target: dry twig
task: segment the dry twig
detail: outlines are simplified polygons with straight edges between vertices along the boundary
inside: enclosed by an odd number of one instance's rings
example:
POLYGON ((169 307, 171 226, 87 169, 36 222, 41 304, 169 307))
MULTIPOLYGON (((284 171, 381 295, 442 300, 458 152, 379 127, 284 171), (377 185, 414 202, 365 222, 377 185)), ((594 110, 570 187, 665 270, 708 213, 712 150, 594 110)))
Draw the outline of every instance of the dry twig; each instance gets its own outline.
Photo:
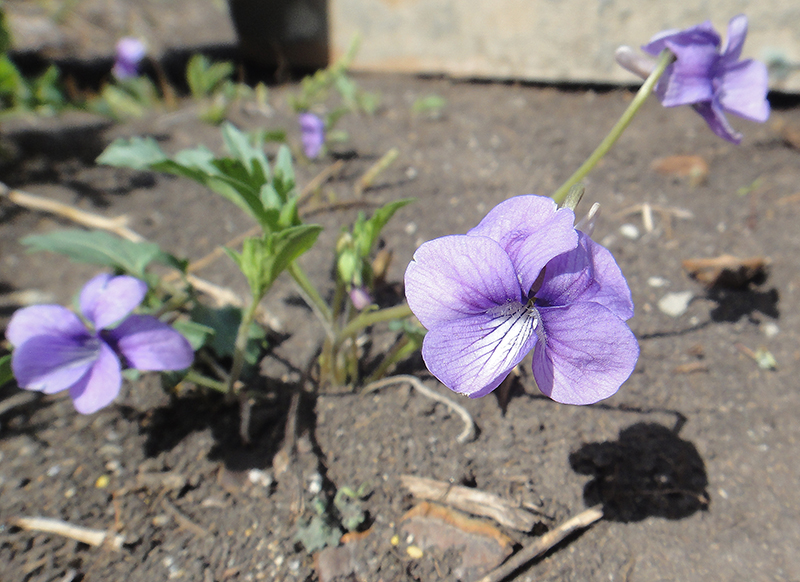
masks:
POLYGON ((105 530, 93 529, 74 525, 58 519, 39 517, 19 517, 11 520, 11 524, 26 530, 56 534, 93 546, 99 546, 107 544, 115 550, 120 550, 124 542, 124 536, 105 530))
POLYGON ((554 529, 544 534, 529 546, 524 548, 499 567, 482 578, 477 582, 501 582, 535 558, 549 550, 575 531, 585 528, 597 521, 603 517, 602 507, 598 505, 584 511, 561 524, 554 529))
POLYGON ((0 181, 0 197, 5 197, 16 204, 32 210, 40 210, 65 217, 76 223, 89 227, 112 232, 125 239, 135 242, 141 242, 145 240, 142 236, 127 227, 128 217, 124 215, 112 218, 105 217, 80 210, 70 205, 10 188, 0 181))
POLYGON ((465 426, 464 430, 458 435, 457 442, 462 443, 468 442, 474 439, 476 435, 476 430, 474 421, 468 411, 458 404, 426 387, 420 380, 413 376, 409 375, 396 375, 373 382, 364 387, 363 393, 369 393, 394 384, 407 382, 420 393, 428 398, 444 404, 461 417, 464 422, 465 426))
POLYGON ((501 525, 523 532, 530 532, 535 524, 537 518, 529 512, 513 505, 499 496, 472 488, 454 485, 450 483, 408 475, 401 475, 401 482, 414 496, 418 498, 447 504, 475 515, 491 518, 501 525))

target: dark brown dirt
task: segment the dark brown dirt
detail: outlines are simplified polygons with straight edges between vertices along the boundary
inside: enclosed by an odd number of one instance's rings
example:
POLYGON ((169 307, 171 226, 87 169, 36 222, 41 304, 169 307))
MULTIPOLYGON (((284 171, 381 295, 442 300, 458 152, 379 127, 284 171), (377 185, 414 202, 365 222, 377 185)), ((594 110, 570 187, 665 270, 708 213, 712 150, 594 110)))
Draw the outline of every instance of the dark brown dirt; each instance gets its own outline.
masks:
MULTIPOLYGON (((734 121, 747 135, 738 148, 718 140, 690 109, 667 110, 649 102, 607 159, 590 176, 583 208, 600 201, 604 213, 594 237, 612 250, 631 286, 637 313, 630 323, 642 346, 637 370, 616 396, 590 407, 562 407, 534 392, 527 363, 505 407, 494 394, 478 400, 459 399, 480 427, 475 442, 456 443, 462 420, 443 407, 400 385, 369 394, 316 393, 307 385, 300 403, 297 454, 284 472, 281 449, 290 394, 317 350, 322 333, 288 281, 281 280, 265 304, 283 325, 284 337, 263 362, 261 383, 272 404, 255 409, 252 445, 242 447, 237 438, 237 409, 195 393, 170 401, 153 377, 126 386, 116 404, 92 416, 79 416, 64 395, 45 398, 3 416, 0 437, 0 580, 58 581, 71 571, 82 580, 317 580, 312 556, 294 539, 300 523, 309 515, 318 485, 325 492, 366 484, 369 533, 357 556, 373 580, 444 580, 460 556, 430 552, 415 560, 390 542, 411 502, 398 477, 409 474, 469 485, 538 507, 537 535, 595 503, 603 503, 607 518, 561 545, 514 578, 519 581, 546 580, 800 580, 800 468, 798 464, 800 343, 800 239, 796 226, 800 210, 800 154, 785 143, 774 122, 800 126, 800 109, 781 109, 763 126, 734 121), (726 254, 771 258, 767 280, 742 290, 708 291, 681 272, 680 260, 726 254), (119 529, 127 542, 120 553, 10 526, 10 518, 34 515, 59 518, 87 527, 119 529), (653 160, 677 154, 701 155, 711 168, 702 186, 650 170, 653 160), (689 211, 693 218, 668 221, 656 214, 654 232, 644 233, 641 214, 624 214, 640 203, 689 211), (681 290, 695 293, 685 315, 667 317, 656 305, 663 295, 681 290), (776 357, 778 370, 762 370, 744 352, 764 346, 776 357), (634 224, 644 234, 634 241, 619 234, 623 223, 634 224), (248 470, 259 469, 265 484, 250 483, 248 470), (761 178, 750 193, 737 193, 761 178)), ((342 121, 350 140, 334 149, 345 158, 344 170, 322 190, 346 200, 360 174, 390 147, 399 147, 401 157, 365 197, 370 204, 413 195, 418 202, 401 210, 385 231, 384 244, 395 253, 388 280, 398 284, 416 245, 435 236, 467 231, 494 205, 510 195, 552 192, 585 158, 624 109, 632 94, 387 76, 357 76, 360 86, 382 93, 382 106, 375 116, 351 116, 342 121), (434 92, 448 101, 439 120, 412 114, 413 101, 434 92)), ((5 183, 109 216, 128 214, 132 228, 172 252, 198 258, 252 225, 238 209, 188 181, 94 166, 93 159, 118 135, 156 135, 168 152, 202 143, 219 150, 218 130, 196 120, 188 103, 179 111, 120 125, 81 115, 4 123, 1 136, 17 155, 1 169, 5 183)), ((70 223, 3 203, 0 207, 0 285, 4 291, 39 289, 65 305, 96 270, 46 254, 26 254, 18 238, 70 223)), ((330 288, 331 243, 355 211, 326 211, 313 217, 326 227, 319 245, 301 261, 321 287, 330 288)), ((285 99, 291 85, 271 91, 272 117, 235 110, 231 119, 243 128, 286 128, 298 139, 285 99)), ((227 259, 220 259, 200 275, 242 293, 245 285, 227 259)), ((301 186, 331 162, 331 158, 298 167, 301 186)), ((434 385, 418 357, 403 367, 434 385)), ((519 545, 527 545, 534 535, 507 532, 519 545)), ((380 352, 391 337, 378 333, 372 353, 380 352)))

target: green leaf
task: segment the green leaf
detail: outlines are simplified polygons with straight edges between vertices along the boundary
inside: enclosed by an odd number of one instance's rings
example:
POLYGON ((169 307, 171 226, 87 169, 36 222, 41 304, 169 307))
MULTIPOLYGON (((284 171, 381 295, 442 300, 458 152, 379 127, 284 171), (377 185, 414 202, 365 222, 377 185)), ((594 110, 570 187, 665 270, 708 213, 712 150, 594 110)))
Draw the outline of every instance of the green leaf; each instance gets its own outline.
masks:
POLYGON ((130 139, 121 138, 114 141, 100 154, 96 161, 99 164, 143 170, 149 170, 157 163, 167 160, 167 156, 153 138, 145 138, 135 137, 130 139))
POLYGON ((222 82, 227 79, 233 74, 234 70, 232 63, 226 62, 211 63, 209 59, 203 55, 198 54, 191 57, 187 64, 186 75, 190 91, 195 99, 205 98, 218 89, 222 82))
MULTIPOLYGON (((212 330, 211 334, 207 337, 206 344, 218 358, 233 358, 235 342, 242 316, 242 310, 231 306, 215 309, 199 304, 191 312, 192 324, 212 330)), ((257 324, 253 323, 249 329, 248 342, 245 352, 245 361, 253 367, 257 364, 263 351, 263 346, 266 335, 266 331, 257 324)))
POLYGON ((12 354, 6 354, 0 358, 0 387, 13 380, 14 380, 14 377, 11 365, 12 354))
POLYGON ((272 252, 265 269, 266 279, 270 287, 280 273, 287 268, 290 264, 314 245, 322 229, 320 225, 298 225, 269 235, 269 244, 272 252))
POLYGON ((354 226, 353 235, 360 255, 363 259, 368 256, 376 242, 382 230, 397 210, 414 201, 413 197, 390 202, 375 211, 372 217, 364 222, 361 215, 354 226))
POLYGON ((209 339, 215 335, 215 331, 213 327, 189 320, 177 320, 171 326, 184 336, 189 342, 193 350, 196 351, 203 347, 209 339))
POLYGON ((274 166, 273 186, 285 203, 292 194, 296 184, 295 175, 293 168, 291 152, 288 146, 282 145, 279 149, 274 166))
POLYGON ((251 182, 261 184, 268 182, 270 178, 269 164, 263 149, 262 135, 258 133, 254 134, 256 141, 255 146, 250 143, 250 137, 236 128, 233 124, 225 123, 222 128, 222 136, 226 147, 234 159, 238 160, 244 167, 251 178, 251 182))
POLYGON ((88 263, 114 268, 140 278, 145 278, 145 268, 153 261, 164 262, 169 255, 164 254, 156 243, 148 242, 134 242, 122 239, 104 231, 85 231, 77 229, 54 231, 43 235, 29 235, 20 241, 35 251, 50 251, 66 255, 75 262, 88 263))

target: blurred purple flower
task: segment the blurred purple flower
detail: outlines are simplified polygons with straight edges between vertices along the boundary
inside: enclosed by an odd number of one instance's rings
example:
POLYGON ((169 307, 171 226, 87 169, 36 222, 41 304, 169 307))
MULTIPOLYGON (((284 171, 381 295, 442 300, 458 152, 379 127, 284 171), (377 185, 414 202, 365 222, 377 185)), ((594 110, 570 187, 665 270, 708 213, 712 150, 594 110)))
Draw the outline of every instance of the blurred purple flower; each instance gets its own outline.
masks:
POLYGON ((669 30, 660 33, 641 49, 655 57, 666 47, 676 56, 675 62, 669 65, 656 86, 655 92, 665 107, 691 105, 702 116, 714 133, 731 142, 739 144, 743 136, 732 128, 725 117, 726 112, 757 122, 765 122, 769 116, 770 106, 767 100, 768 84, 767 68, 763 63, 749 59, 739 60, 746 35, 748 23, 746 15, 737 15, 729 21, 727 42, 720 49, 721 39, 709 21, 683 31, 669 30))
POLYGON ((310 159, 316 158, 320 153, 324 144, 325 138, 325 130, 324 121, 318 116, 309 112, 299 114, 298 119, 301 130, 301 139, 305 155, 310 159))
POLYGON ((59 305, 41 305, 24 308, 14 313, 6 331, 6 337, 15 348, 12 357, 12 369, 20 387, 52 394, 68 388, 77 411, 86 414, 94 412, 107 405, 118 395, 121 385, 120 355, 130 367, 142 370, 181 370, 189 367, 193 359, 193 351, 188 341, 170 326, 151 316, 129 314, 143 301, 148 285, 134 277, 100 274, 89 281, 82 290, 79 301, 82 314, 91 325, 91 330, 74 313, 59 305), (121 320, 118 326, 109 328, 121 320))
POLYGON ((639 351, 637 341, 625 321, 634 314, 629 287, 610 252, 573 227, 574 215, 570 209, 558 209, 550 198, 529 195, 512 198, 498 205, 477 226, 464 235, 446 236, 423 243, 417 250, 405 274, 406 296, 410 307, 427 331, 421 353, 430 372, 449 388, 474 398, 492 392, 532 349, 533 353, 533 374, 541 392, 556 401, 568 404, 590 404, 613 395, 634 370, 639 351))
POLYGON ((116 54, 115 63, 112 70, 113 75, 118 79, 122 80, 138 76, 138 72, 139 65, 146 53, 146 49, 144 44, 141 40, 131 37, 124 37, 116 43, 116 54))
POLYGON ((368 290, 363 286, 361 287, 354 287, 349 291, 349 296, 354 307, 360 311, 372 304, 372 298, 368 290))

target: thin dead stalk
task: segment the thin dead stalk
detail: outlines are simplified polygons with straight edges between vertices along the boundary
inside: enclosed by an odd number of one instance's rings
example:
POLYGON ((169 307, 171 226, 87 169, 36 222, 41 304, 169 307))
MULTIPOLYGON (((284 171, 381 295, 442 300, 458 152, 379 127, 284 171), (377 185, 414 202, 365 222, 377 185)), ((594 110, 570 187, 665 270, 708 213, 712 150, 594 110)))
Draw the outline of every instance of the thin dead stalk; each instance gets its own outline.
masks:
POLYGON ((535 542, 524 548, 499 567, 482 578, 477 582, 501 582, 505 580, 515 572, 537 557, 548 551, 574 532, 589 526, 603 517, 602 505, 598 505, 584 511, 564 522, 552 530, 537 538, 535 542))
POLYGON ((124 542, 124 536, 105 530, 93 529, 75 525, 58 519, 39 517, 19 517, 11 520, 12 524, 25 530, 56 534, 93 546, 101 546, 107 543, 113 550, 120 550, 124 542))
POLYGON ((140 235, 127 227, 128 217, 124 215, 111 218, 104 217, 96 214, 80 210, 70 205, 24 192, 16 189, 11 189, 5 184, 0 181, 0 197, 5 197, 15 204, 33 210, 43 211, 62 216, 76 223, 92 228, 108 231, 133 242, 142 242, 146 240, 140 235))
POLYGON ((421 394, 426 397, 444 404, 454 412, 460 416, 464 422, 465 426, 464 430, 459 434, 456 440, 460 443, 464 443, 474 440, 476 433, 475 423, 467 410, 458 404, 427 387, 416 377, 409 375, 396 375, 373 382, 364 387, 363 393, 369 393, 385 387, 400 383, 408 383, 421 394))

